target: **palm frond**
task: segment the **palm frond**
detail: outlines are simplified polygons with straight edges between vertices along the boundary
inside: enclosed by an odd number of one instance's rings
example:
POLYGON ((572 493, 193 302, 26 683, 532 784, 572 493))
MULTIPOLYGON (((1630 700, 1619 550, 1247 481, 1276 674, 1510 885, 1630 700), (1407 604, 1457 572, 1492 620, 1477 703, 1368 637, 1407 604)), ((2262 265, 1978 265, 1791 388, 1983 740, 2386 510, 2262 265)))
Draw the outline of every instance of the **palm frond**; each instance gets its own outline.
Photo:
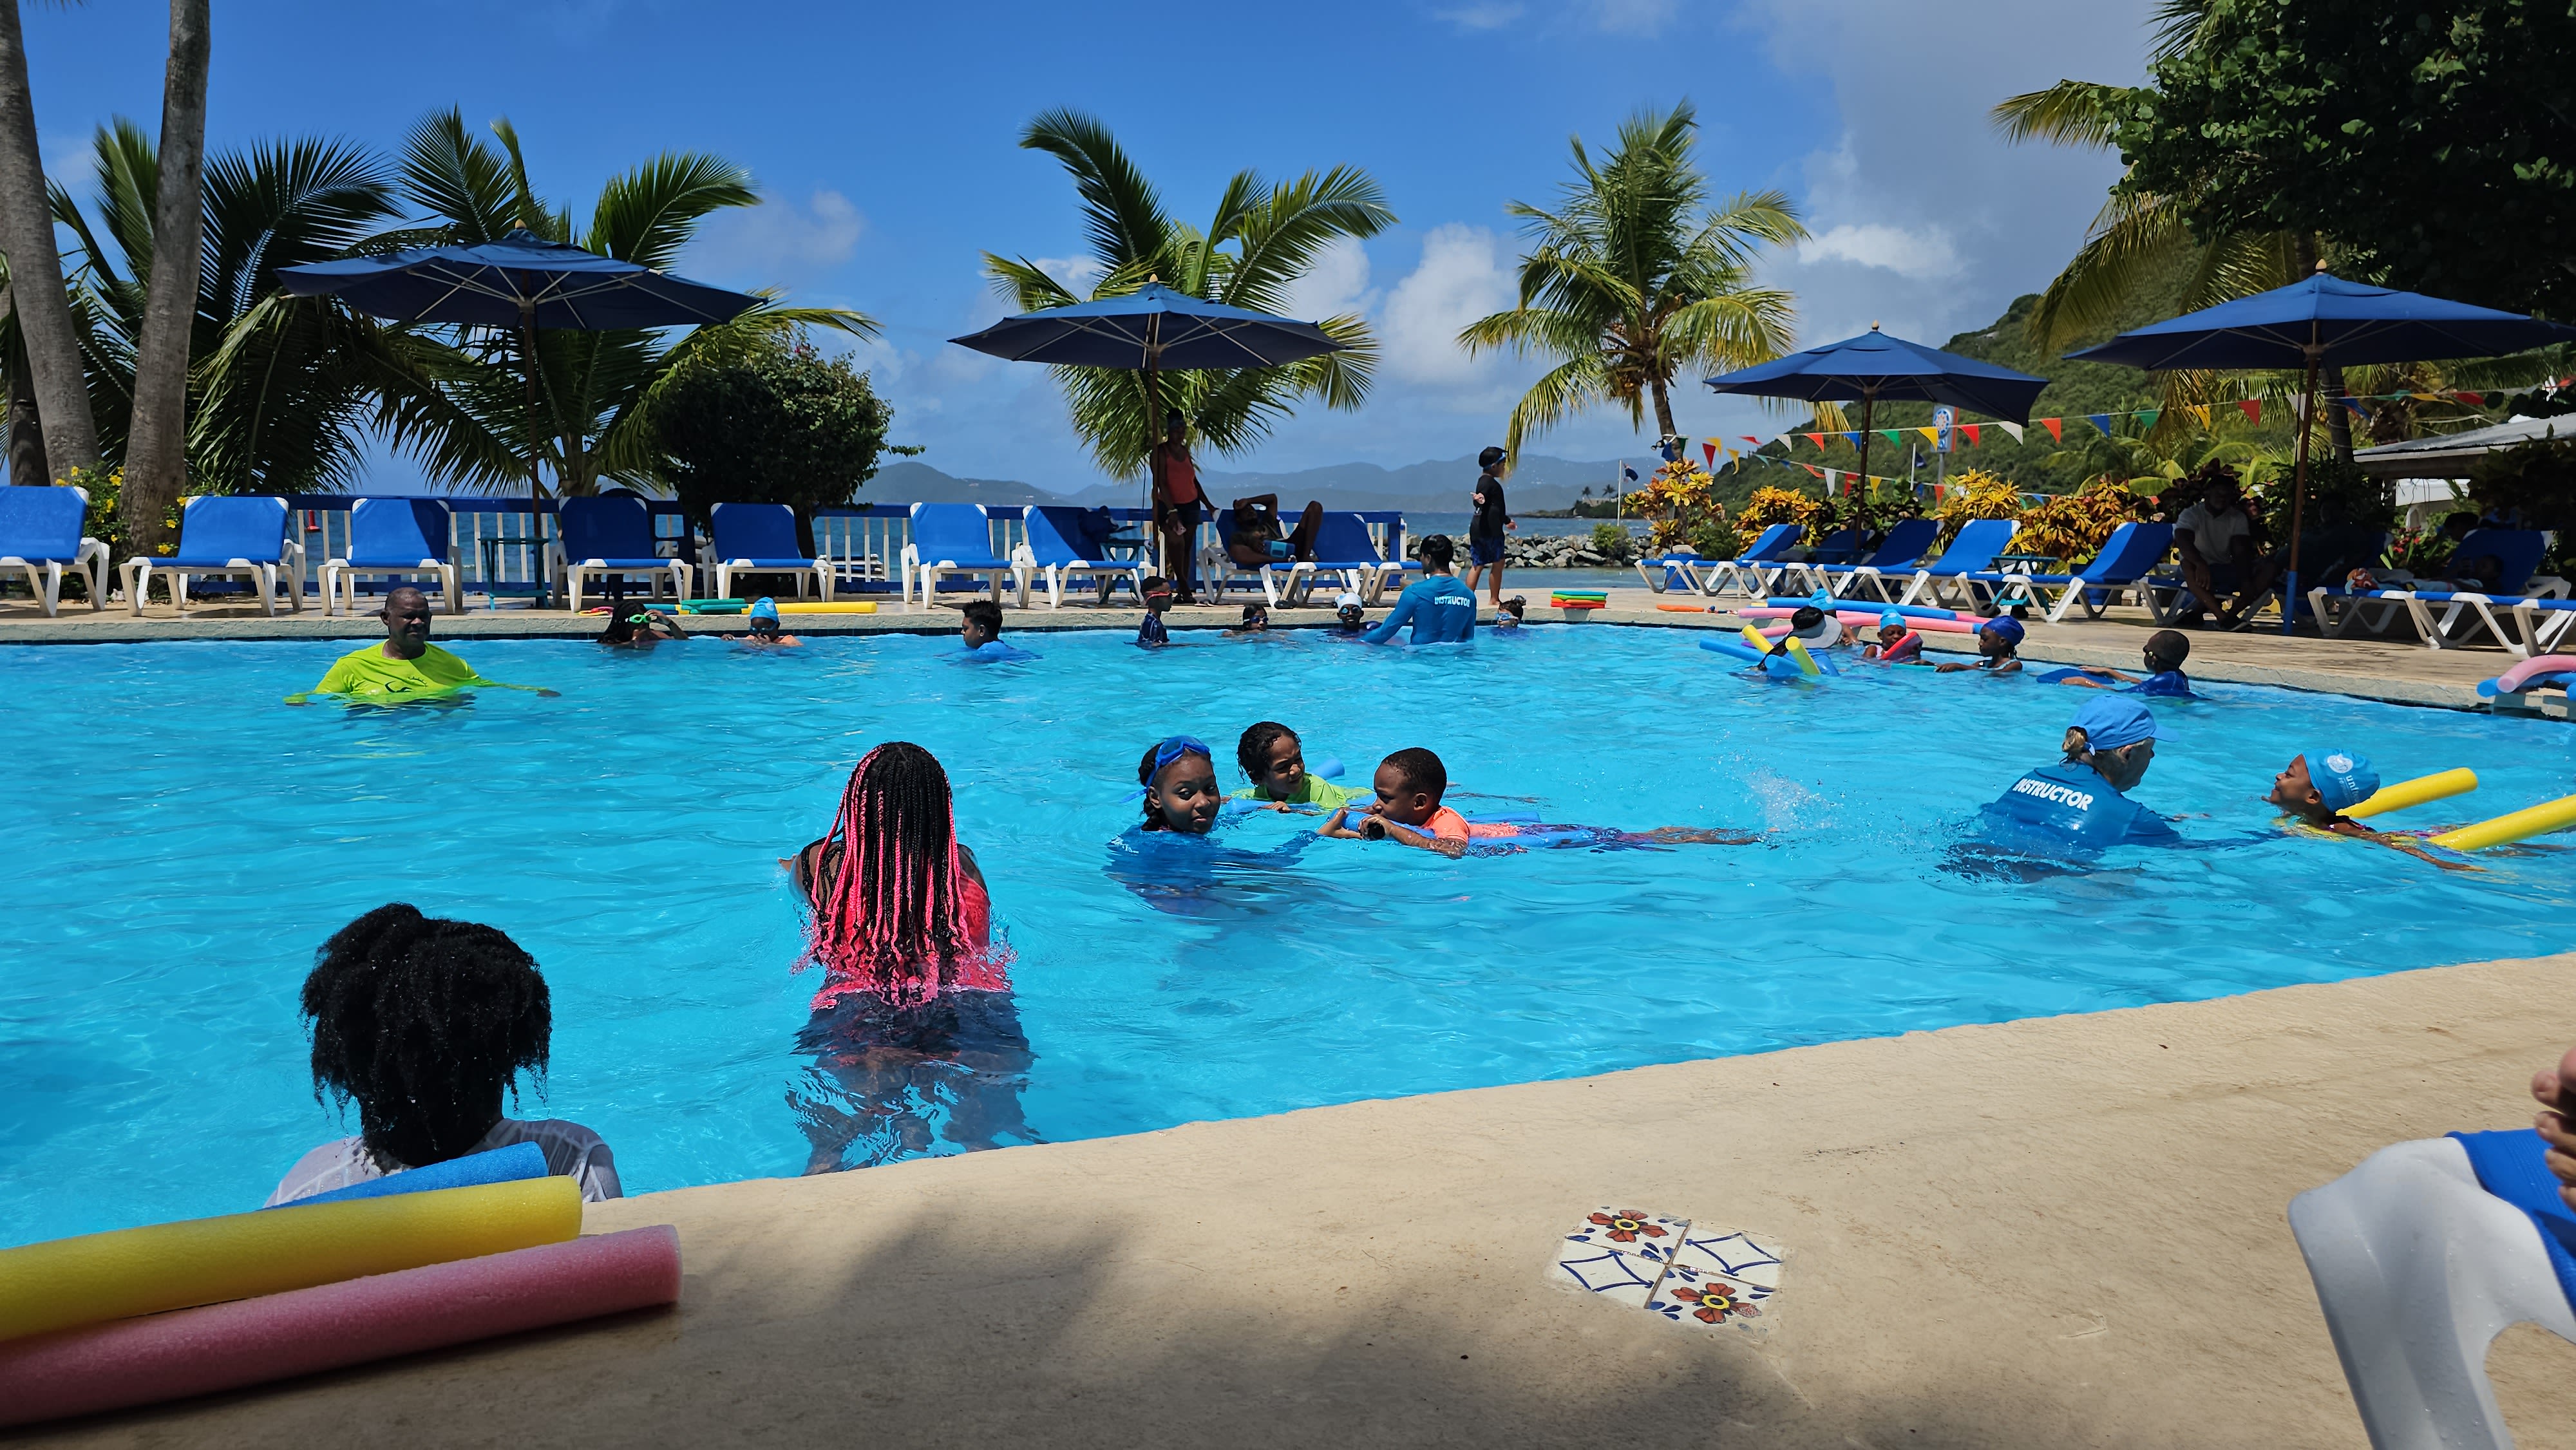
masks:
POLYGON ((2043 292, 2026 326, 2034 345, 2053 351, 2082 336, 2108 328, 2147 279, 2196 246, 2178 209, 2155 197, 2114 190, 2086 243, 2043 292))
MULTIPOLYGON (((1397 221, 1374 180, 1352 167, 1338 167, 1320 175, 1312 171, 1276 187, 1241 212, 1239 227, 1241 247, 1217 299, 1230 305, 1274 312, 1284 305, 1290 288, 1335 240, 1373 238, 1397 221)), ((1211 233, 1211 242, 1225 240, 1211 233)))
POLYGON ((2049 87, 2012 96, 1992 107, 1989 119, 2008 142, 2037 141, 2094 149, 2111 146, 2117 103, 2136 93, 2132 88, 2063 79, 2049 87))
POLYGON ((748 173, 737 165, 700 153, 666 153, 607 184, 598 197, 590 230, 582 241, 590 250, 660 270, 671 266, 701 220, 720 209, 756 205, 759 199, 748 173))
POLYGON ((474 245, 499 239, 512 229, 518 217, 518 190, 506 160, 467 129, 454 108, 425 117, 406 135, 399 162, 406 201, 435 219, 443 241, 474 245))
POLYGON ((1058 108, 1035 117, 1024 131, 1019 145, 1055 156, 1073 178, 1084 209, 1086 228, 1095 257, 1110 269, 1160 262, 1172 226, 1157 192, 1098 119, 1069 108, 1058 108))

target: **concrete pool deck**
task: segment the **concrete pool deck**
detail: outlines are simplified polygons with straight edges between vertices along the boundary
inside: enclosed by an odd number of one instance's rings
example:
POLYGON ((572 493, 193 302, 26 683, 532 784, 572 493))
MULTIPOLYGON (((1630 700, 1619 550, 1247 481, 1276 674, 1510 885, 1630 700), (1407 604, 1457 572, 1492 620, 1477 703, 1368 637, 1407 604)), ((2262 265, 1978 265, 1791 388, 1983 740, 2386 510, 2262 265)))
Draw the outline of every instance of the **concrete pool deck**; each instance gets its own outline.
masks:
MULTIPOLYGON (((2469 709, 2485 708, 2474 686, 2507 670, 2518 658, 2498 648, 2431 650, 2410 639, 2291 637, 2260 629, 2235 632, 2193 631, 2189 673, 2203 679, 2347 694, 2399 703, 2469 709)), ((68 604, 50 621, 32 603, 0 600, 0 645, 238 639, 379 638, 381 629, 370 616, 325 618, 314 600, 301 613, 264 617, 251 605, 195 607, 184 620, 167 605, 153 604, 139 618, 115 603, 101 613, 68 604)), ((2106 665, 2137 673, 2143 639, 2155 627, 2142 610, 2123 606, 2099 620, 2057 625, 2030 620, 2023 657, 2044 664, 2106 665)), ((433 637, 451 642, 487 638, 581 638, 596 635, 601 618, 515 607, 438 616, 433 637)), ((923 609, 885 602, 877 615, 792 616, 790 629, 817 636, 954 631, 958 600, 923 609)), ((1598 623, 1736 631, 1744 622, 1729 613, 1679 613, 1656 607, 1699 600, 1659 596, 1641 587, 1610 590, 1610 607, 1594 612, 1598 623)), ((1051 611, 1042 606, 1030 610, 1008 609, 1008 633, 1033 634, 1068 629, 1134 631, 1140 610, 1074 605, 1051 611)), ((1530 619, 1551 622, 1544 570, 1508 575, 1506 588, 1531 599, 1530 619)), ((1240 618, 1237 605, 1172 610, 1167 620, 1173 628, 1218 627, 1240 618)), ((739 616, 690 616, 683 624, 694 632, 740 632, 739 616)), ((1329 604, 1279 612, 1280 623, 1315 623, 1329 618, 1329 604)), ((1936 649, 1967 649, 1966 637, 1929 637, 1936 649)))
MULTIPOLYGON (((2198 1002, 1962 1028, 937 1159, 812 1179, 751 1181, 642 1196, 590 1210, 590 1231, 677 1223, 687 1271, 679 1307, 19 1436, 47 1445, 242 1447, 380 1437, 401 1445, 1022 1444, 1085 1447, 1244 1445, 1959 1447, 2167 1446, 2358 1447, 2365 1443, 2283 1211, 2288 1200, 2392 1141, 2530 1122, 2523 1084, 2576 1038, 2571 955, 2428 970, 2198 1002), (1694 1327, 1550 1286, 1560 1234, 1611 1203, 1774 1235, 1788 1264, 1763 1337, 1694 1327)), ((2525 1325, 2500 1340, 2488 1368, 2524 1447, 2576 1445, 2576 1349, 2525 1325)))

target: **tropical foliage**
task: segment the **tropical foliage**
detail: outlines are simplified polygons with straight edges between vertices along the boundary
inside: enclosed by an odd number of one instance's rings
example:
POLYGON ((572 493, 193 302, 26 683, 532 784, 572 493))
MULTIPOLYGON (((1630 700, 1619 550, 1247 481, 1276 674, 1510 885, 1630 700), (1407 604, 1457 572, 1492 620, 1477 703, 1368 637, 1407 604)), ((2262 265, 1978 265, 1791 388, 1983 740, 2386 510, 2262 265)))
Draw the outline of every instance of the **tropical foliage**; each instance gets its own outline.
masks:
POLYGON ((1511 414, 1504 446, 1516 459, 1525 440, 1596 404, 1616 405, 1641 427, 1649 402, 1661 437, 1677 433, 1668 391, 1683 369, 1729 370, 1772 359, 1790 347, 1795 324, 1794 301, 1785 290, 1754 285, 1753 268, 1760 247, 1801 241, 1808 233, 1786 195, 1776 190, 1736 195, 1713 209, 1694 157, 1695 112, 1686 100, 1661 113, 1643 112, 1621 124, 1614 149, 1597 162, 1578 137, 1571 144, 1576 179, 1562 187, 1553 208, 1513 203, 1533 247, 1520 261, 1518 305, 1470 323, 1458 339, 1471 353, 1503 348, 1559 360, 1524 395, 1511 414))
POLYGON ((1733 557, 1741 551, 1741 536, 1716 493, 1716 481, 1702 466, 1685 458, 1664 463, 1647 481, 1645 487, 1627 496, 1627 508, 1638 517, 1651 521, 1650 544, 1655 550, 1687 547, 1708 558, 1733 557))
POLYGON ((800 339, 755 348, 744 354, 680 367, 661 387, 652 411, 656 441, 666 460, 664 474, 691 517, 705 524, 716 502, 786 503, 796 508, 801 528, 810 529, 813 508, 849 502, 875 470, 892 411, 846 358, 827 359, 800 339))
POLYGON ((1778 523, 1812 524, 1825 506, 1821 500, 1793 489, 1762 485, 1754 489, 1736 517, 1739 528, 1757 531, 1778 523))
MULTIPOLYGON (((1104 124, 1082 112, 1061 109, 1041 114, 1024 129, 1020 145, 1056 157, 1076 185, 1089 247, 1090 290, 1078 291, 1079 273, 1059 278, 1029 259, 985 253, 985 270, 999 293, 1023 313, 1132 293, 1151 281, 1210 302, 1274 313, 1289 307, 1295 287, 1333 245, 1376 235, 1396 221, 1374 179, 1347 165, 1270 184, 1248 169, 1228 179, 1204 230, 1179 220, 1104 124)), ((1318 322, 1343 350, 1281 367, 1157 374, 1152 380, 1127 370, 1057 366, 1073 426, 1102 470, 1114 476, 1136 476, 1163 432, 1160 413, 1178 408, 1202 444, 1224 455, 1254 446, 1304 398, 1341 410, 1357 409, 1366 395, 1378 352, 1373 332, 1358 316, 1338 315, 1318 322)))

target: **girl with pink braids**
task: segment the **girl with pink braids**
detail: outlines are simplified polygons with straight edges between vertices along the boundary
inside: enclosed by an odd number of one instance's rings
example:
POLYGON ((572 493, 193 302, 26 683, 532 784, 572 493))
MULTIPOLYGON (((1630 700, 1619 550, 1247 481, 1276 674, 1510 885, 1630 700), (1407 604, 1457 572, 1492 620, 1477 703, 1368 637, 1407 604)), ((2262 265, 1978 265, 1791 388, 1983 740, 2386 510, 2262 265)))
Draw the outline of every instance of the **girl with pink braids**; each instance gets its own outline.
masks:
POLYGON ((935 1152, 990 1148, 1004 1139, 1037 1140, 1022 1118, 1018 1097, 1032 1058, 1011 997, 1007 947, 992 943, 990 897, 973 853, 956 839, 950 782, 936 759, 918 745, 892 741, 869 752, 853 770, 829 834, 805 847, 792 862, 792 876, 811 913, 805 963, 821 966, 825 978, 797 1044, 817 1059, 790 1097, 813 1147, 806 1172, 824 1172, 935 1152))

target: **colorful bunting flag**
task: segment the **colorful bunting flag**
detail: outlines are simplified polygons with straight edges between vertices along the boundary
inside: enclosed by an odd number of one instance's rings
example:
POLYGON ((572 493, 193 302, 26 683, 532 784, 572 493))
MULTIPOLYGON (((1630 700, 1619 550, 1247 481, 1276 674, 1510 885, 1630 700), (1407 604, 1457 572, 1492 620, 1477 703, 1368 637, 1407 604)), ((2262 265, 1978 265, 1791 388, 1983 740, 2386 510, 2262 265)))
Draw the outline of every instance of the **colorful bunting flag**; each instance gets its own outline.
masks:
POLYGON ((1828 478, 1830 472, 1811 464, 1799 464, 1813 476, 1819 478, 1828 478))
POLYGON ((2370 415, 2366 405, 2361 399, 2345 396, 2336 400, 2353 413, 2356 417, 2367 420, 2370 415))
POLYGON ((1880 429, 1875 431, 1892 446, 1902 445, 1902 430, 1896 429, 1880 429))
POLYGON ((2243 399, 2236 404, 2251 423, 2259 424, 2261 420, 2262 404, 2259 399, 2243 399))
POLYGON ((2211 409, 2208 405, 2189 406, 2186 411, 2191 414, 2203 429, 2211 428, 2211 409))
POLYGON ((1845 431, 1841 435, 1850 445, 1856 449, 1861 445, 1862 439, 1861 433, 1857 431, 1845 431))
POLYGON ((1802 435, 1821 453, 1825 450, 1824 433, 1807 433, 1802 435))
POLYGON ((1959 429, 1966 437, 1970 447, 1981 446, 1980 425, 1974 424, 1959 424, 1959 429))
POLYGON ((2055 417, 2050 417, 2039 420, 2047 429, 2055 441, 2062 442, 2062 419, 2055 417))
POLYGON ((2146 409, 2137 411, 2135 415, 2140 421, 2141 431, 2150 430, 2155 427, 2161 415, 2161 409, 2146 409))
POLYGON ((2092 424, 2105 437, 2113 436, 2111 415, 2106 413, 2086 415, 2092 424))
POLYGON ((1737 435, 1743 437, 1744 441, 1753 447, 1757 452, 1762 446, 1762 440, 1750 435, 1737 435))
POLYGON ((1931 443, 1937 448, 1940 442, 1940 436, 1939 429, 1927 426, 1916 429, 1924 438, 1926 442, 1931 443))
POLYGON ((1993 425, 2006 431, 2016 444, 2021 443, 2024 438, 2024 425, 2016 424, 2009 422, 1999 421, 1993 425))
POLYGON ((1707 462, 1707 466, 1713 469, 1718 445, 1714 440, 1703 441, 1703 451, 1707 462))

